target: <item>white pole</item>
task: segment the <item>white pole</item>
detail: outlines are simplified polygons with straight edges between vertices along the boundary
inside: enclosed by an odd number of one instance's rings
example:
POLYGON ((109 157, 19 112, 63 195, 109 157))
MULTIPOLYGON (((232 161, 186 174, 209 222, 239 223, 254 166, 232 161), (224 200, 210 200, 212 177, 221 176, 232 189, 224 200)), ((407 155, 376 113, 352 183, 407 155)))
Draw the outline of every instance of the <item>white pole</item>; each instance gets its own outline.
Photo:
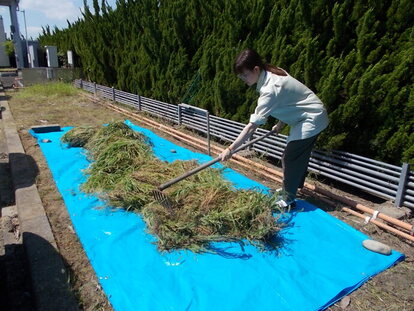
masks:
POLYGON ((26 47, 27 49, 28 65, 29 68, 33 67, 32 66, 31 61, 31 57, 29 48, 27 32, 26 18, 25 14, 25 10, 21 10, 21 13, 22 11, 24 16, 25 30, 26 47))
POLYGON ((13 35, 13 42, 15 46, 16 66, 19 69, 23 68, 23 61, 24 55, 23 57, 21 42, 19 26, 17 15, 18 1, 19 0, 14 0, 12 1, 11 1, 9 6, 11 22, 11 32, 13 35))

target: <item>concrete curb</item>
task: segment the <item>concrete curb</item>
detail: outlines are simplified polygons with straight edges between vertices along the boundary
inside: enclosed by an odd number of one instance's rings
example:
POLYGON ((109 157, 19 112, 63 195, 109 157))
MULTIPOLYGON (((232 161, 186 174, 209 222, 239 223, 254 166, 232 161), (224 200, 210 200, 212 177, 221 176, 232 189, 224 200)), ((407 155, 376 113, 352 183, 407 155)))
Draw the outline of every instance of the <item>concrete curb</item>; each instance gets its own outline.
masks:
MULTIPOLYGON (((9 156, 9 162, 15 196, 16 205, 23 239, 23 244, 28 258, 29 268, 31 276, 33 295, 36 307, 36 310, 79 310, 77 302, 70 288, 68 274, 62 258, 60 254, 35 183, 35 174, 29 160, 32 158, 26 155, 16 128, 16 126, 7 101, 1 99, 0 106, 5 108, 2 113, 3 119, 4 135, 6 140, 9 156)), ((0 88, 0 97, 3 99, 5 96, 2 85, 0 88)))

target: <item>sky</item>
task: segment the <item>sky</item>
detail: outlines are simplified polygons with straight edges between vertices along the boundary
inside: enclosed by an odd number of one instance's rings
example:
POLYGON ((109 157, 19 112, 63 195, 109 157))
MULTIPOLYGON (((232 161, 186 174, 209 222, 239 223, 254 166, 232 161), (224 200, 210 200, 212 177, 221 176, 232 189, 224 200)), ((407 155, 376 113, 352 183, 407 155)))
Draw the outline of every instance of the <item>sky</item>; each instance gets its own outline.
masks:
MULTIPOLYGON (((50 25, 53 30, 55 25, 59 28, 67 28, 67 19, 71 22, 76 21, 81 15, 81 8, 83 8, 83 0, 20 0, 19 5, 20 13, 18 10, 17 14, 19 22, 19 28, 22 35, 25 36, 25 27, 24 18, 22 10, 25 10, 27 30, 27 37, 30 38, 36 39, 42 31, 42 26, 50 25)), ((11 26, 9 8, 6 6, 0 6, 0 14, 3 18, 4 28, 8 38, 10 38, 10 24, 11 26)), ((116 4, 116 0, 107 0, 107 3, 115 9, 116 4)), ((92 0, 87 0, 88 4, 92 12, 93 12, 92 0)))

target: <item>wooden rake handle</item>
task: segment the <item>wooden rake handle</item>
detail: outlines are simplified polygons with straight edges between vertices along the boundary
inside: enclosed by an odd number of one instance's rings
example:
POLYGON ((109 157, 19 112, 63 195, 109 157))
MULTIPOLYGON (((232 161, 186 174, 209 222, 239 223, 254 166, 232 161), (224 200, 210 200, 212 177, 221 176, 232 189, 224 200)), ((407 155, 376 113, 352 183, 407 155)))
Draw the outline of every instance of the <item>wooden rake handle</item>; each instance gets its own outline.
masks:
MULTIPOLYGON (((219 156, 187 172, 182 175, 167 182, 159 186, 158 189, 162 191, 163 190, 180 181, 199 172, 200 171, 220 161, 221 157, 219 156)), ((272 130, 267 133, 246 143, 239 147, 230 154, 232 155, 247 147, 248 147, 259 141, 268 137, 273 134, 275 134, 278 132, 276 130, 272 130)))

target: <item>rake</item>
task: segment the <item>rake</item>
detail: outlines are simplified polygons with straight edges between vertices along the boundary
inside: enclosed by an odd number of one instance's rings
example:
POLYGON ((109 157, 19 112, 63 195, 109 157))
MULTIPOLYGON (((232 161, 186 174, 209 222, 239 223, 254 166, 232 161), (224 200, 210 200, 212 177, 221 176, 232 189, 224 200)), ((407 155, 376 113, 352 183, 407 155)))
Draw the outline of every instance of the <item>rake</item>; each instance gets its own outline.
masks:
MULTIPOLYGON (((221 160, 221 156, 219 156, 187 172, 182 175, 167 182, 161 185, 156 189, 151 192, 153 196, 157 202, 167 209, 173 209, 173 203, 169 197, 165 194, 162 191, 179 182, 197 173, 206 168, 207 168, 221 160)), ((272 130, 267 133, 244 144, 236 149, 231 153, 232 155, 247 147, 251 146, 259 141, 264 139, 273 134, 275 134, 278 132, 276 130, 272 130)))

